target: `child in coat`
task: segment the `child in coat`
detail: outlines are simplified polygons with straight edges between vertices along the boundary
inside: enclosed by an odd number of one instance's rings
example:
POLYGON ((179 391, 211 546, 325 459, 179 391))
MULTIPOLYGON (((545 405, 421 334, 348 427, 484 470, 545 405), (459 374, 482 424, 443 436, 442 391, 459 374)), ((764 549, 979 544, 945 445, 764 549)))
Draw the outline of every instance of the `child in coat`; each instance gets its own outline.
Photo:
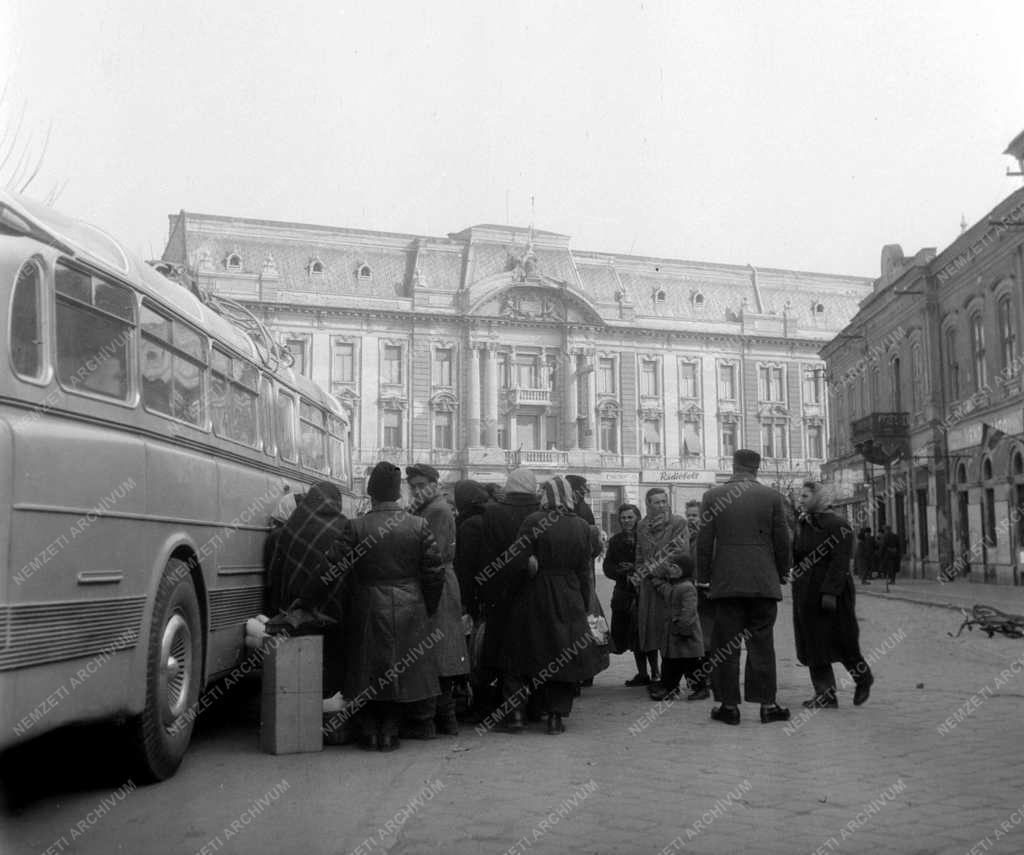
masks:
POLYGON ((661 681, 651 687, 650 696, 655 700, 678 697, 681 679, 685 676, 689 692, 687 699, 697 699, 700 687, 699 670, 704 650, 701 626, 697 610, 697 592, 693 581, 694 567, 692 559, 688 556, 681 556, 674 562, 669 563, 664 575, 657 575, 651 579, 655 588, 665 599, 667 606, 667 629, 665 645, 662 650, 663 664, 661 681))

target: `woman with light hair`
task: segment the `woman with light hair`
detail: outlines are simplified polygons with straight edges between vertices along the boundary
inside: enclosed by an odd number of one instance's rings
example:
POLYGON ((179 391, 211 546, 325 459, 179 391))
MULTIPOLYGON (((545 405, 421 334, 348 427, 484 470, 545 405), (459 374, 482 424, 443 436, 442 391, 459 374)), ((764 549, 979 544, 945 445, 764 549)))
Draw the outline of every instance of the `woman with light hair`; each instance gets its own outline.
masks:
POLYGON ((795 640, 797 657, 800 663, 808 667, 815 695, 802 704, 808 708, 834 709, 838 707, 837 688, 831 663, 840 661, 850 673, 856 687, 853 700, 857 707, 867 701, 874 678, 859 648, 859 632, 854 603, 855 589, 850 567, 853 545, 853 528, 849 522, 831 510, 832 486, 807 480, 800 496, 801 513, 793 549, 794 566, 791 572, 795 640))

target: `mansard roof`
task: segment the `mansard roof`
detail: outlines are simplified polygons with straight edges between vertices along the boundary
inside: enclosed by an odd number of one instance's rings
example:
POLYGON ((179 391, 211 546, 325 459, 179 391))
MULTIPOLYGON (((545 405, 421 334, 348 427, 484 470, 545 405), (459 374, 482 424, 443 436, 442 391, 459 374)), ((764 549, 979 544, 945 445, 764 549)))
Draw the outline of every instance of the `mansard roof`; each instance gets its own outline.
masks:
POLYGON ((784 318, 808 338, 823 339, 844 327, 857 311, 859 301, 871 292, 871 278, 571 249, 569 237, 555 232, 517 226, 480 224, 440 237, 184 212, 170 216, 170 233, 164 259, 188 263, 201 273, 259 279, 284 292, 312 292, 348 304, 361 299, 408 299, 421 290, 432 292, 430 311, 457 314, 469 304, 478 305, 476 283, 493 285, 496 277, 516 278, 512 272, 530 250, 530 268, 550 282, 561 283, 582 295, 608 324, 628 323, 663 330, 682 323, 702 329, 740 323, 743 317, 784 318), (225 262, 233 252, 241 258, 241 270, 229 270, 225 262), (310 273, 313 258, 322 263, 322 272, 310 273), (370 277, 358 276, 364 264, 370 269, 370 277), (460 302, 457 292, 467 294, 460 302))

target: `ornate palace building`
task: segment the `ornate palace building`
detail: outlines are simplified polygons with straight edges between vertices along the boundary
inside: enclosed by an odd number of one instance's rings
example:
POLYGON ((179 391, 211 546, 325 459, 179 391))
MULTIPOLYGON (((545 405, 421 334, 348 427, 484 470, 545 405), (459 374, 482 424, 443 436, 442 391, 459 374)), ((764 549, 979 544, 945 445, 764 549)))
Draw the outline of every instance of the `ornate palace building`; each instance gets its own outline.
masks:
POLYGON ((507 226, 477 225, 441 238, 198 214, 172 214, 164 260, 188 266, 200 288, 242 303, 290 350, 300 371, 332 390, 352 416, 356 472, 384 457, 400 464, 427 460, 448 483, 467 477, 498 483, 515 466, 583 474, 591 484, 594 509, 607 517, 622 501, 637 501, 649 485, 670 485, 675 508, 729 475, 733 450, 746 445, 763 453, 762 481, 787 486, 818 472, 827 448, 828 407, 819 349, 851 320, 872 282, 863 278, 572 250, 567 235, 507 226))

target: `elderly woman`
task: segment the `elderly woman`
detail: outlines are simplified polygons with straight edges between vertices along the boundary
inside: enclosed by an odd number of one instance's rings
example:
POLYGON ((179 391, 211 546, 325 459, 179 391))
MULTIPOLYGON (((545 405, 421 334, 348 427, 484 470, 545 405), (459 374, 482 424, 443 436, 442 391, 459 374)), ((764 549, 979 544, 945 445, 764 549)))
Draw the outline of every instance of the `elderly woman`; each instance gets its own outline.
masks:
POLYGON ((586 652, 593 642, 586 617, 591 595, 591 533, 589 524, 575 514, 572 488, 562 476, 555 476, 542 485, 540 509, 526 517, 519 530, 516 541, 523 544, 529 560, 524 572, 527 577, 516 592, 510 611, 502 653, 502 663, 506 681, 505 697, 512 707, 515 729, 522 728, 522 700, 529 691, 540 691, 542 706, 548 715, 547 732, 552 735, 564 732, 563 718, 571 713, 576 684, 591 678, 591 659, 586 652))
POLYGON ((645 684, 650 682, 647 666, 647 657, 638 649, 637 626, 637 599, 636 590, 629 579, 635 568, 636 556, 636 527, 641 517, 640 509, 634 504, 622 504, 617 511, 620 531, 610 538, 603 564, 604 575, 616 583, 611 600, 612 615, 610 632, 611 652, 617 654, 633 651, 638 674, 634 679, 642 678, 645 684))
POLYGON ((815 695, 803 704, 806 708, 837 708, 836 682, 831 663, 840 661, 850 673, 856 687, 852 703, 859 706, 867 701, 874 678, 859 648, 859 630, 854 607, 854 583, 849 569, 854 536, 850 523, 830 510, 830 499, 827 488, 818 482, 808 481, 804 485, 800 500, 802 511, 794 544, 794 566, 791 574, 796 651, 799 662, 809 668, 815 695))

